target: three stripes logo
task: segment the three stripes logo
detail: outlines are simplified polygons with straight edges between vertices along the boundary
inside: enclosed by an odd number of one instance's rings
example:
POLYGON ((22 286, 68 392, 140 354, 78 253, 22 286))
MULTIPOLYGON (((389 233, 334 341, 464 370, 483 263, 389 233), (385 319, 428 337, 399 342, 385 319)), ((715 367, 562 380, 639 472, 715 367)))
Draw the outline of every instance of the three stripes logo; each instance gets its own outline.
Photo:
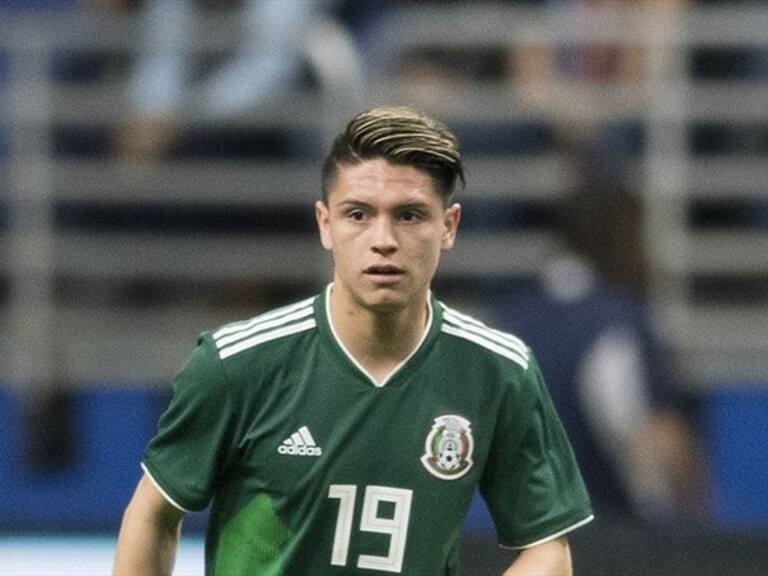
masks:
POLYGON ((302 426, 299 430, 295 432, 278 447, 278 453, 287 455, 310 456, 321 456, 322 450, 315 442, 307 426, 302 426))

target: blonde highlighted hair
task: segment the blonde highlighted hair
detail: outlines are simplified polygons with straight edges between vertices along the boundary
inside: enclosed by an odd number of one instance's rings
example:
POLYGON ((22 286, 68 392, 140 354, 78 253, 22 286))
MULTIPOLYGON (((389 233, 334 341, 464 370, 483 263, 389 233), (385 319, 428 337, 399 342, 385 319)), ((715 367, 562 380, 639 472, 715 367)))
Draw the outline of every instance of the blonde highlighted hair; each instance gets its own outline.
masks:
POLYGON ((444 124, 412 108, 406 107, 377 107, 356 115, 336 138, 323 164, 322 173, 322 185, 323 199, 327 201, 329 192, 340 166, 358 164, 366 160, 382 158, 393 164, 409 166, 423 170, 431 176, 435 186, 435 190, 447 205, 458 184, 464 185, 464 171, 457 138, 444 124))

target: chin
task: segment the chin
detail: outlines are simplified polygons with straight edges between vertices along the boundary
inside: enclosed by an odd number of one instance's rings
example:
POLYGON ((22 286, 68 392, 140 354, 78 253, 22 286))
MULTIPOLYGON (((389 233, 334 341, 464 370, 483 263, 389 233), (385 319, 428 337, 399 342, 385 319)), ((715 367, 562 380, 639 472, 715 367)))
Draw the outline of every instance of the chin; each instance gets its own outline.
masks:
POLYGON ((426 292, 418 291, 378 290, 365 295, 365 301, 368 309, 383 314, 391 314, 401 312, 407 310, 417 310, 426 304, 426 292))
POLYGON ((347 283, 337 280, 337 286, 344 286, 343 290, 355 305, 375 313, 388 314, 399 312, 413 306, 415 300, 420 298, 418 290, 409 285, 379 285, 364 283, 347 283))
POLYGON ((363 301, 366 307, 374 311, 387 313, 399 311, 407 307, 410 300, 408 297, 398 294, 377 294, 364 299, 363 301))
POLYGON ((373 311, 381 313, 393 313, 405 309, 413 300, 413 295, 396 288, 386 287, 377 287, 375 288, 361 291, 358 295, 357 301, 366 308, 373 311))

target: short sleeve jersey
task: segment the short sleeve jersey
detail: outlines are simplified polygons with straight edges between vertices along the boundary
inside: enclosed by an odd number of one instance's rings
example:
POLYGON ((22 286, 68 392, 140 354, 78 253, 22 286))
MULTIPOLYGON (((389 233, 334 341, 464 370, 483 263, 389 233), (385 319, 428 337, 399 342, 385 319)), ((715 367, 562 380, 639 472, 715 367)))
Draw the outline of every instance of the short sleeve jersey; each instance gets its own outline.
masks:
POLYGON ((379 386, 346 350, 334 333, 326 304, 329 289, 316 297, 200 336, 198 345, 174 382, 173 397, 145 454, 143 468, 170 502, 183 510, 197 511, 212 503, 206 539, 206 575, 367 575, 401 573, 421 576, 459 574, 458 539, 472 496, 478 486, 492 514, 501 546, 523 548, 554 538, 588 522, 592 516, 589 499, 569 444, 530 350, 517 338, 493 329, 430 298, 429 325, 417 349, 379 386))

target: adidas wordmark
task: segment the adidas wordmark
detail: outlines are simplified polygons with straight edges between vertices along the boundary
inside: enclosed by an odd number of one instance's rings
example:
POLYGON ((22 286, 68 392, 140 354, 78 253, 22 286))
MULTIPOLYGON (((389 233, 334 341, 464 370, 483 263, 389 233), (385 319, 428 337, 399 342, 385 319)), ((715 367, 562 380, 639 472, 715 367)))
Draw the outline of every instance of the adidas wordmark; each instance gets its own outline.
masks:
POLYGON ((307 426, 302 426, 299 430, 283 441, 282 445, 278 446, 278 453, 288 455, 311 456, 321 456, 322 450, 315 442, 307 426))

